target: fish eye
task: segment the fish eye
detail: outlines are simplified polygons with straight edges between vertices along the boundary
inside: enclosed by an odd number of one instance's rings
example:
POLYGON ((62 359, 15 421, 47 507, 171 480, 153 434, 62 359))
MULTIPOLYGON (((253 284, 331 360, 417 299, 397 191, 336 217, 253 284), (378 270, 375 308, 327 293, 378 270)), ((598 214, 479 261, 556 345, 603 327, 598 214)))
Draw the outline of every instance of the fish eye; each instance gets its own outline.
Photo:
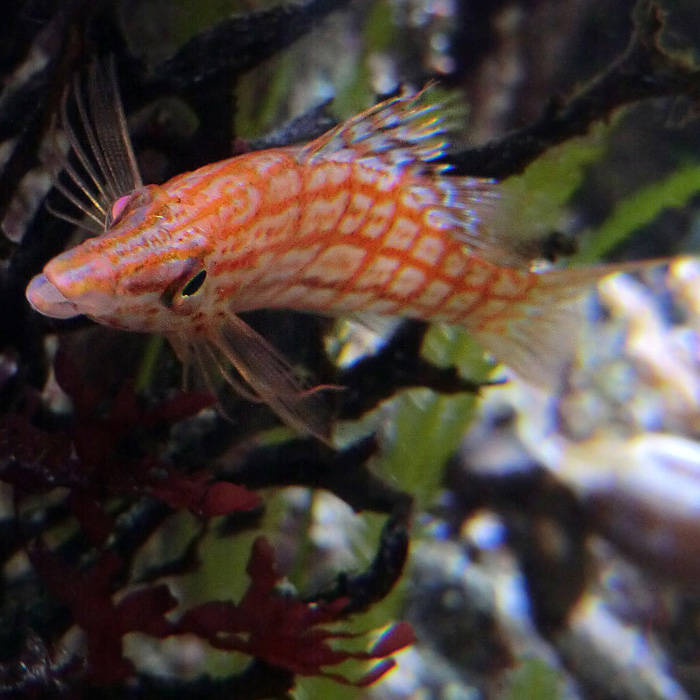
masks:
POLYGON ((202 286, 206 278, 207 274, 206 269, 201 269, 192 277, 191 277, 183 287, 180 293, 182 297, 190 297, 197 293, 202 286))
POLYGON ((189 313, 198 307, 202 297, 197 295, 207 277, 207 272, 201 259, 191 259, 179 262, 184 268, 179 276, 173 279, 160 296, 160 303, 174 313, 183 314, 189 313))

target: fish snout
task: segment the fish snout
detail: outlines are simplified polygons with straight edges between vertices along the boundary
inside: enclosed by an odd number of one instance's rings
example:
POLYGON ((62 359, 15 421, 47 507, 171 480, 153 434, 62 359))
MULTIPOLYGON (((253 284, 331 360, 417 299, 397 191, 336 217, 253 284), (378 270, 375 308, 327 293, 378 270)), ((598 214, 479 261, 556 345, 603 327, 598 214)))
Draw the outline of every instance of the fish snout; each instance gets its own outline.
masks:
POLYGON ((72 317, 81 313, 77 309, 76 305, 60 293, 56 287, 42 273, 34 277, 29 284, 26 290, 26 297, 33 308, 42 314, 50 317, 63 319, 72 317))
POLYGON ((77 264, 70 251, 51 260, 44 268, 43 272, 32 279, 26 290, 26 296, 31 305, 42 314, 56 318, 68 318, 82 314, 98 317, 111 311, 114 306, 114 294, 113 271, 108 259, 101 257, 96 257, 82 264, 77 264))

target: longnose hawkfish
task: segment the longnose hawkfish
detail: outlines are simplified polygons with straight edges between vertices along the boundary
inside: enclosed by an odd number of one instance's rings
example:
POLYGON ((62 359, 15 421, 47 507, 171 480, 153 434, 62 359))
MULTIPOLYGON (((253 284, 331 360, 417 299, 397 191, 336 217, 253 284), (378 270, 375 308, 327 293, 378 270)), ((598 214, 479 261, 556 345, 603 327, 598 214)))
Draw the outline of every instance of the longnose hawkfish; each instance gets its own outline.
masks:
POLYGON ((237 314, 263 308, 291 309, 335 316, 366 314, 406 317, 464 325, 481 345, 526 380, 543 384, 568 357, 581 314, 574 303, 600 278, 620 268, 608 267, 537 272, 499 225, 499 184, 487 180, 449 175, 441 160, 450 145, 442 106, 427 102, 425 93, 388 99, 339 125, 307 144, 248 153, 178 175, 162 185, 142 185, 112 69, 106 76, 96 68, 85 91, 76 84, 74 97, 87 143, 83 147, 64 110, 63 123, 76 160, 65 169, 82 194, 81 198, 64 186, 60 189, 88 217, 77 224, 93 221, 101 232, 52 259, 28 286, 26 294, 33 307, 44 315, 64 319, 80 314, 116 328, 165 334, 185 366, 197 367, 211 388, 223 379, 242 393, 267 403, 286 423, 306 433, 327 437, 328 423, 316 401, 317 393, 308 390, 283 357, 237 314))

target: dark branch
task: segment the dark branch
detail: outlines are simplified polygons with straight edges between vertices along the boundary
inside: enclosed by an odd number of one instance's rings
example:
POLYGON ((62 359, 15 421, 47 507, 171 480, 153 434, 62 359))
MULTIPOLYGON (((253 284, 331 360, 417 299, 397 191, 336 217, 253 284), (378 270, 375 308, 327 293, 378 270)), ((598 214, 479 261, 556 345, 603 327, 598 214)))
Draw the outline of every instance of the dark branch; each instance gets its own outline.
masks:
POLYGON ((407 559, 409 546, 409 530, 412 500, 407 496, 404 501, 398 502, 392 515, 383 528, 377 552, 368 570, 354 576, 341 574, 334 587, 315 596, 310 600, 319 601, 333 601, 343 597, 350 600, 344 610, 346 614, 361 612, 367 610, 370 606, 384 598, 391 590, 400 578, 407 559))
POLYGON ((678 56, 665 51, 659 40, 663 27, 662 11, 653 1, 643 0, 638 4, 635 14, 635 28, 631 41, 624 53, 605 71, 574 96, 565 101, 553 100, 538 120, 499 139, 478 147, 451 154, 448 159, 455 167, 452 174, 488 177, 502 179, 521 172, 534 160, 548 149, 575 136, 585 134, 594 123, 606 120, 619 108, 643 100, 683 95, 696 99, 700 97, 700 69, 678 56))
POLYGON ((227 465, 227 473, 234 482, 242 484, 252 490, 275 486, 305 486, 324 489, 340 497, 356 511, 370 511, 380 513, 391 513, 408 498, 406 494, 386 484, 370 471, 366 462, 376 451, 377 445, 373 437, 360 441, 343 450, 335 451, 313 439, 299 439, 279 444, 260 447, 249 452, 236 463, 227 465))
POLYGON ((244 15, 238 15, 218 23, 215 27, 198 35, 181 47, 177 52, 154 69, 154 77, 181 86, 199 82, 223 71, 239 74, 284 49, 305 33, 321 19, 331 12, 347 4, 347 0, 312 0, 304 5, 290 4, 244 15))
POLYGON ((343 387, 341 417, 348 419, 358 418, 400 390, 413 387, 427 387, 439 393, 452 394, 463 392, 477 393, 483 384, 462 378, 455 367, 439 368, 420 356, 420 350, 427 328, 425 324, 417 322, 405 322, 394 334, 386 345, 375 355, 364 358, 344 371, 338 378, 338 383, 343 387))

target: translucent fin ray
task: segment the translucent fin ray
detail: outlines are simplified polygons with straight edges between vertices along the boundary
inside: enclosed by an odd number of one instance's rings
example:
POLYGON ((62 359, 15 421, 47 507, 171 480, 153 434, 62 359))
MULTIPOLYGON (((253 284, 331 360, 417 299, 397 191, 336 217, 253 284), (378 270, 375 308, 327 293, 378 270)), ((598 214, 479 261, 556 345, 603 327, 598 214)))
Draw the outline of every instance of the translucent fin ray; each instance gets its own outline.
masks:
POLYGON ((430 163, 445 154, 449 142, 447 136, 449 128, 444 117, 450 106, 437 103, 431 104, 421 104, 429 87, 413 95, 396 97, 380 103, 349 119, 300 149, 298 156, 299 161, 312 164, 320 160, 342 158, 345 153, 359 159, 379 158, 386 165, 394 165, 413 170, 418 174, 445 172, 449 165, 430 163))
MULTIPOLYGON (((188 375, 194 370, 206 389, 215 396, 220 396, 222 383, 247 400, 257 403, 264 402, 288 425, 303 434, 310 434, 328 443, 331 430, 330 414, 322 393, 314 388, 309 388, 296 374, 285 358, 259 334, 241 319, 233 314, 228 314, 225 320, 207 336, 193 339, 183 334, 169 334, 168 339, 188 375), (234 369, 240 375, 240 379, 233 374, 234 369)), ((221 408, 222 415, 228 414, 221 408)))
POLYGON ((254 403, 262 403, 262 398, 249 389, 245 384, 237 379, 233 374, 230 367, 227 366, 225 361, 217 355, 217 348, 208 342, 197 347, 201 354, 199 358, 200 366, 208 368, 204 371, 211 372, 213 369, 214 375, 224 379, 225 383, 244 399, 254 403))
MULTIPOLYGON (((65 186, 57 184, 57 188, 75 207, 100 224, 105 230, 111 205, 120 197, 142 186, 142 181, 130 139, 117 84, 114 62, 110 60, 105 68, 97 65, 90 68, 86 89, 77 78, 72 90, 64 95, 61 106, 61 120, 72 152, 75 158, 74 162, 66 161, 64 170, 76 188, 76 193, 69 195, 65 186), (78 115, 79 129, 72 123, 68 113, 69 96, 71 95, 78 115), (86 143, 81 143, 81 135, 86 143)), ((73 219, 58 214, 67 220, 73 219)))
POLYGON ((587 312, 585 299, 603 277, 622 272, 637 272, 664 264, 664 259, 585 268, 554 270, 537 275, 535 284, 524 299, 513 302, 507 314, 498 314, 491 318, 479 318, 478 312, 464 324, 472 336, 500 362, 508 366, 525 381, 546 389, 557 386, 574 357, 576 345, 586 327, 587 312))
POLYGON ((109 181, 113 190, 113 196, 118 197, 132 190, 142 186, 142 182, 129 136, 116 79, 114 61, 110 60, 107 65, 106 73, 96 65, 91 68, 88 84, 88 96, 93 122, 93 126, 97 136, 97 144, 107 168, 102 170, 105 177, 109 176, 109 181))
POLYGON ((221 353, 239 373, 248 386, 288 425, 304 434, 310 434, 328 442, 331 427, 329 413, 324 399, 320 392, 310 390, 296 374, 285 358, 259 334, 235 314, 229 313, 211 338, 221 353))
POLYGON ((101 217, 91 209, 63 184, 57 181, 55 184, 56 189, 72 204, 101 228, 105 217, 101 217))

